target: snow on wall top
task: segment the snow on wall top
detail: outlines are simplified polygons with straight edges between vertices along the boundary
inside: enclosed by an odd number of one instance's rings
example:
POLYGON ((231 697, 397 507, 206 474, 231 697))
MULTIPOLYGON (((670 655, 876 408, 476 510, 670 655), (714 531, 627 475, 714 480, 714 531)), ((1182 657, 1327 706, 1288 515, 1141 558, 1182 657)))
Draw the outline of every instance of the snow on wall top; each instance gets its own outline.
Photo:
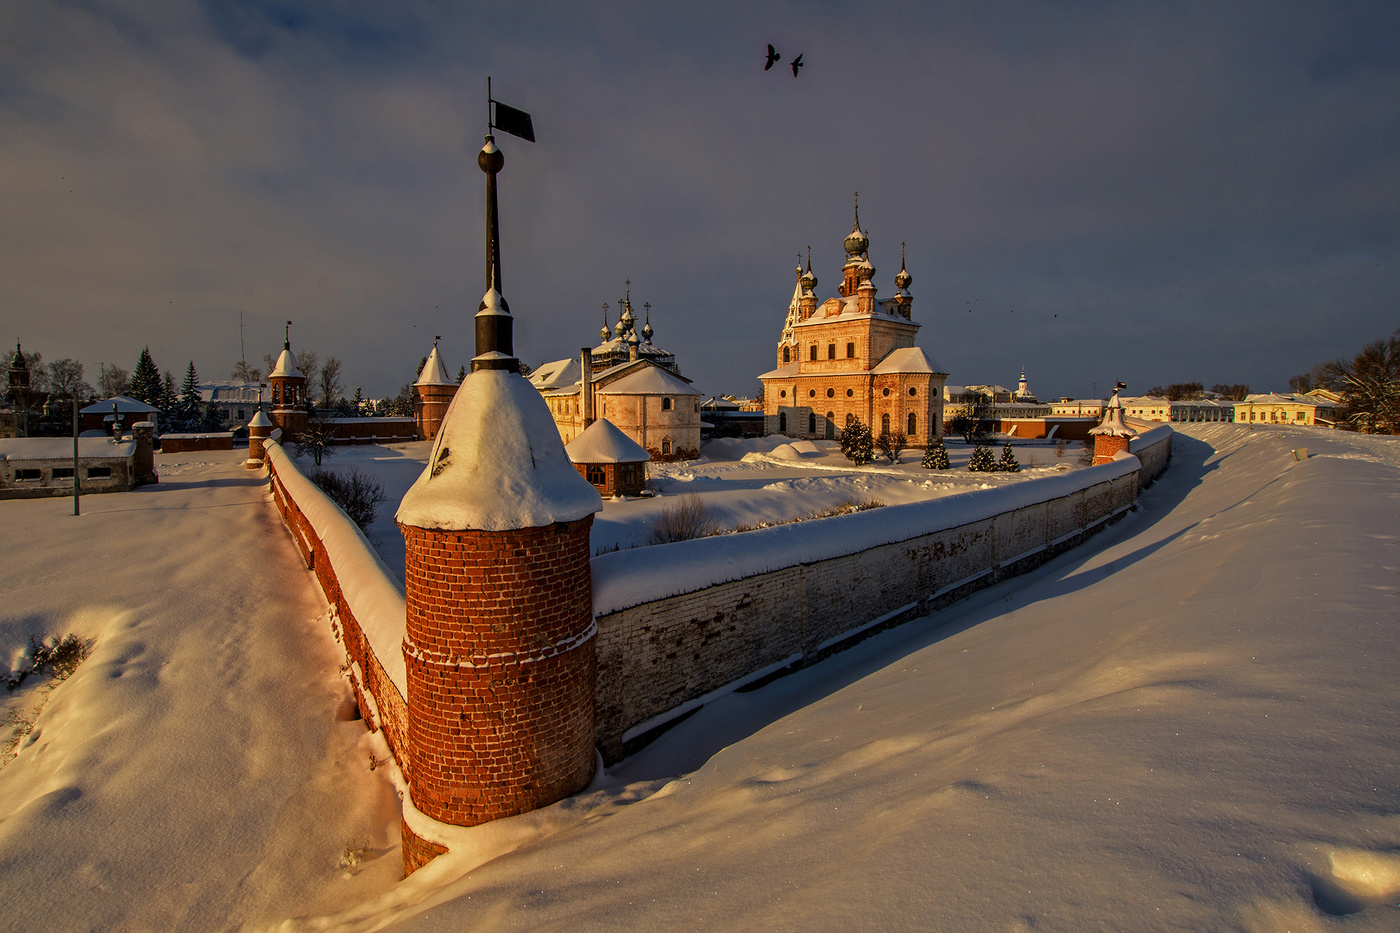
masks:
POLYGON ((799 365, 796 361, 759 375, 757 378, 762 379, 775 378, 789 378, 799 376, 799 365))
POLYGON ((646 450, 628 437, 608 420, 604 418, 596 421, 565 447, 566 453, 574 463, 617 463, 650 461, 650 455, 646 450))
POLYGON ((672 596, 693 592, 719 584, 806 563, 830 559, 991 518, 995 515, 1060 497, 1135 472, 1142 466, 1136 457, 1128 458, 1044 478, 914 503, 891 506, 817 521, 783 525, 740 534, 716 536, 603 554, 592 559, 594 617, 672 596))
POLYGON ((402 648, 406 618, 405 598, 394 577, 360 530, 336 504, 302 474, 278 443, 268 440, 264 445, 268 460, 285 489, 324 546, 342 595, 384 670, 402 696, 407 697, 406 671, 402 648))
POLYGON ((289 349, 284 347, 276 362, 273 370, 269 373, 269 377, 298 377, 305 378, 299 368, 295 357, 289 349))
POLYGON ((438 351, 438 347, 435 343, 420 374, 414 385, 418 386, 439 385, 450 385, 454 383, 449 377, 438 351))
POLYGON ((404 496, 395 518, 402 524, 429 529, 499 531, 547 525, 555 522, 577 520, 602 509, 600 494, 573 468, 543 397, 521 374, 505 370, 479 370, 468 375, 458 390, 446 414, 424 472, 404 496))
POLYGON ((641 395, 646 394, 699 396, 704 394, 695 390, 686 381, 655 365, 648 365, 636 372, 623 377, 598 389, 598 394, 615 395, 641 395))
MULTIPOLYGON (((40 438, 20 438, 0 439, 0 460, 16 461, 27 460, 71 460, 73 455, 73 442, 71 438, 55 437, 40 438)), ((79 458, 126 458, 132 456, 135 450, 135 441, 112 442, 106 435, 93 437, 83 436, 78 439, 79 458)))
POLYGON ((893 373, 946 373, 925 352, 921 347, 912 347, 893 350, 870 371, 878 374, 893 373))

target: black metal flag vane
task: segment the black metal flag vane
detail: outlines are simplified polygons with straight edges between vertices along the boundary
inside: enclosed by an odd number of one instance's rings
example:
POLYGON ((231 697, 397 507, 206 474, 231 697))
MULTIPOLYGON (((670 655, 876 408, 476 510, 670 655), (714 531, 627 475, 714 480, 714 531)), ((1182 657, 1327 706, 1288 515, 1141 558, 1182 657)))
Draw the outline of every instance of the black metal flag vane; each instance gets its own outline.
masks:
POLYGON ((488 126, 531 142, 536 142, 530 114, 497 101, 491 96, 490 83, 491 79, 488 75, 488 99, 489 103, 488 126))

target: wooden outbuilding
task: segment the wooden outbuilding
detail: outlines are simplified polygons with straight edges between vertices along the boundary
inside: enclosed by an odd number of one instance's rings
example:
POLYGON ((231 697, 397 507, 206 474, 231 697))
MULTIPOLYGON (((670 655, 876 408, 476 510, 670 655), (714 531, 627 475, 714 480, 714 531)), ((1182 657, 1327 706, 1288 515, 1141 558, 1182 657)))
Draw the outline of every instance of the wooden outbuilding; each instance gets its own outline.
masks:
POLYGON ((606 419, 598 419, 564 448, 576 469, 605 498, 623 495, 640 495, 645 485, 645 463, 651 459, 650 453, 606 419))

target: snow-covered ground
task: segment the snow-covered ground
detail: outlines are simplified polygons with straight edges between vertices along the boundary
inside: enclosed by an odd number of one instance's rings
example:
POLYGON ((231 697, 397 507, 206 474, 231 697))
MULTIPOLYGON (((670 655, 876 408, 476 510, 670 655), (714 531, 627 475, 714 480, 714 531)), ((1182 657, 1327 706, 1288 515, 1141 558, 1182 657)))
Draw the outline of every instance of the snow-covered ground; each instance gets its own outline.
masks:
MULTIPOLYGON (((990 488, 1085 466, 1089 461, 1080 442, 1018 446, 1013 449, 1022 469, 1019 473, 973 473, 965 469, 973 448, 955 441, 948 442, 951 469, 932 472, 921 467, 922 448, 910 448, 894 464, 883 458, 858 468, 841 455, 837 441, 794 441, 775 437, 755 439, 722 439, 705 444, 700 460, 676 464, 648 464, 654 497, 607 500, 594 522, 590 539, 595 553, 647 545, 654 520, 681 495, 699 495, 720 529, 786 522, 849 502, 876 500, 889 505, 925 500, 981 488, 990 488)), ((420 475, 431 451, 431 442, 341 448, 322 465, 326 470, 343 471, 353 467, 372 471, 384 486, 390 503, 383 507, 366 535, 386 564, 402 578, 404 544, 394 520, 394 506, 420 475)))
POLYGON ((344 694, 316 592, 265 498, 235 463, 207 454, 162 461, 159 488, 89 499, 76 520, 65 500, 1 502, 0 645, 12 652, 34 635, 75 630, 95 639, 93 657, 52 693, 20 755, 0 772, 0 911, 13 929, 538 930, 542 929, 1393 930, 1400 926, 1400 637, 1400 440, 1310 431, 1199 425, 1177 436, 1172 466, 1124 521, 1036 570, 768 686, 715 701, 576 798, 539 812, 466 832, 453 852, 399 883, 393 799, 359 723, 338 719, 344 694), (370 858, 353 878, 336 864, 354 839, 370 858))

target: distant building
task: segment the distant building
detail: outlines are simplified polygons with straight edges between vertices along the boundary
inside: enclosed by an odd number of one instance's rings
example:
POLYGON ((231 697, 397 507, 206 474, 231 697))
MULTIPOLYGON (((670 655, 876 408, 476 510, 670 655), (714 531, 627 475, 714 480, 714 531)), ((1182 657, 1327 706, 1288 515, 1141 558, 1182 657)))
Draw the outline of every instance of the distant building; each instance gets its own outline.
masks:
POLYGON ((231 380, 227 381, 202 383, 197 388, 206 412, 213 411, 212 417, 206 415, 221 430, 243 426, 257 413, 260 396, 260 384, 256 382, 231 380))
POLYGON ((630 282, 626 296, 619 301, 619 317, 615 326, 601 328, 602 342, 593 349, 583 348, 578 358, 553 361, 539 366, 528 378, 544 397, 563 440, 567 446, 597 420, 605 418, 657 461, 692 459, 698 455, 701 441, 701 394, 677 368, 675 355, 654 345, 647 304, 647 319, 639 334, 635 326, 636 317, 630 304, 630 282))
POLYGON ((903 433, 911 446, 920 446, 943 433, 943 387, 948 374, 914 342, 920 326, 912 321, 911 277, 903 266, 895 278, 896 292, 890 299, 876 300, 875 269, 868 257, 869 235, 860 229, 857 210, 852 231, 843 242, 847 255, 838 296, 818 304, 810 258, 805 272, 801 268, 777 346, 777 368, 758 376, 764 387, 765 432, 803 438, 834 438, 856 419, 876 433, 903 433))
POLYGON ((1342 406, 1335 394, 1325 390, 1315 390, 1304 394, 1280 393, 1252 394, 1242 401, 1233 403, 1234 419, 1237 423, 1258 424, 1288 424, 1298 426, 1315 426, 1336 427, 1339 412, 1342 406))
POLYGON ((641 494, 646 480, 645 464, 650 458, 648 452, 605 418, 597 420, 566 446, 565 450, 578 471, 604 498, 641 494))
POLYGON ((156 407, 124 395, 101 400, 80 409, 82 431, 97 431, 110 432, 114 421, 119 421, 125 430, 129 430, 134 423, 148 421, 159 431, 159 411, 156 407))
MULTIPOLYGON (((33 498, 72 495, 74 474, 73 440, 69 438, 13 438, 0 441, 0 499, 33 498)), ((77 468, 81 477, 81 494, 126 491, 137 485, 137 440, 115 441, 107 437, 81 437, 78 442, 79 452, 77 468)))

